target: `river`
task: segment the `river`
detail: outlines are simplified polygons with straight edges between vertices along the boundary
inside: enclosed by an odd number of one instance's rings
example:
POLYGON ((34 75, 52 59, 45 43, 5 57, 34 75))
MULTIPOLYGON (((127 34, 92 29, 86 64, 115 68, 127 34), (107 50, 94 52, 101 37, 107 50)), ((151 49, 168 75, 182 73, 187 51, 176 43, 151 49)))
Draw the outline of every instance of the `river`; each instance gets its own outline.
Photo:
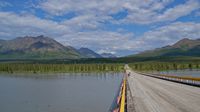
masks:
POLYGON ((122 73, 63 73, 59 74, 0 74, 0 112, 104 112, 108 111, 117 91, 122 78, 122 73))

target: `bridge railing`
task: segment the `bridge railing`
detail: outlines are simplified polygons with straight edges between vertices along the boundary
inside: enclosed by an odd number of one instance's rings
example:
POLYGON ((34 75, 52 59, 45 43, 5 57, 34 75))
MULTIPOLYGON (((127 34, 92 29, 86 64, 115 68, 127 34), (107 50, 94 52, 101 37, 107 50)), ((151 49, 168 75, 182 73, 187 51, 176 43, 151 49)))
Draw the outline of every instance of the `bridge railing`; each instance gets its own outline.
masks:
POLYGON ((126 108, 125 109, 126 101, 126 79, 124 77, 123 81, 123 85, 121 98, 120 107, 120 111, 118 112, 125 112, 126 108))
POLYGON ((127 108, 126 110, 126 94, 127 88, 126 83, 127 85, 126 79, 127 81, 126 76, 125 74, 122 80, 121 87, 120 85, 120 90, 117 96, 114 100, 114 105, 113 103, 114 107, 113 107, 108 111, 113 112, 126 112, 127 108))
POLYGON ((152 74, 141 72, 137 72, 140 74, 152 77, 166 80, 176 82, 185 84, 195 86, 200 87, 200 78, 193 77, 183 76, 176 76, 161 74, 152 74))

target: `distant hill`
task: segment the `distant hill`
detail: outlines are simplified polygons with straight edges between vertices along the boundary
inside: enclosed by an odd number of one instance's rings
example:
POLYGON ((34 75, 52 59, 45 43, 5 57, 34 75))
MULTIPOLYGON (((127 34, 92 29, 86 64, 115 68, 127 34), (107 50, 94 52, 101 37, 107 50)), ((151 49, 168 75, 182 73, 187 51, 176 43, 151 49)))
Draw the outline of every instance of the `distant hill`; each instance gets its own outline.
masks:
POLYGON ((80 53, 77 50, 70 46, 64 46, 58 42, 48 37, 45 37, 41 35, 42 36, 33 37, 29 36, 21 37, 16 38, 12 40, 0 40, 0 58, 2 59, 6 58, 7 59, 24 59, 41 58, 58 58, 73 59, 77 59, 82 57, 80 53))
POLYGON ((193 40, 191 39, 185 38, 172 45, 170 47, 170 45, 160 48, 155 49, 153 50, 145 51, 135 55, 131 55, 130 57, 150 57, 167 56, 196 56, 196 57, 200 56, 200 39, 193 40))
POLYGON ((81 48, 77 50, 81 53, 79 54, 81 54, 87 58, 101 58, 103 57, 90 49, 86 48, 81 48))
POLYGON ((99 54, 104 58, 116 58, 116 56, 114 54, 110 53, 101 53, 103 54, 99 54))

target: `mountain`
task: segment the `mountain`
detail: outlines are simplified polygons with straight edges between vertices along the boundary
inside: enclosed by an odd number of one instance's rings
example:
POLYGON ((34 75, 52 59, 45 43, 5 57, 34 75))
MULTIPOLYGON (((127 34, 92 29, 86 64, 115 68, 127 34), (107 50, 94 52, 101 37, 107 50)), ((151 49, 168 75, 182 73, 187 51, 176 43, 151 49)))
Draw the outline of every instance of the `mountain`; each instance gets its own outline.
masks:
POLYGON ((87 48, 81 48, 77 50, 81 53, 79 54, 81 54, 87 58, 102 58, 102 56, 91 50, 87 48))
POLYGON ((116 56, 114 54, 110 53, 102 53, 101 56, 105 58, 116 58, 116 56))
POLYGON ((29 36, 21 37, 16 38, 12 40, 0 40, 0 58, 5 59, 20 59, 45 58, 56 58, 75 59, 80 58, 82 57, 80 53, 77 50, 70 46, 64 46, 58 42, 49 37, 45 37, 41 35, 42 36, 33 37, 29 36))
POLYGON ((200 56, 200 39, 193 40, 191 39, 185 38, 181 40, 180 40, 174 44, 170 46, 170 45, 162 47, 163 48, 158 48, 153 50, 145 51, 135 55, 131 55, 133 56, 142 57, 149 57, 166 56, 200 56))

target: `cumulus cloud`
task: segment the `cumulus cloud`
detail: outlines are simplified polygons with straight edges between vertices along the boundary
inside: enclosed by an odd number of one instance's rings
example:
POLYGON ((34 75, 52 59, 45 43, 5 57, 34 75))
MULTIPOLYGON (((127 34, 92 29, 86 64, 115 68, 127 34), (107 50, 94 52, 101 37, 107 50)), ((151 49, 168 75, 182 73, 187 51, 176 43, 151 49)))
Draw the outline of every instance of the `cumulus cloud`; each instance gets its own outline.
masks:
POLYGON ((60 36, 61 34, 70 32, 70 28, 66 26, 50 20, 41 19, 35 16, 31 15, 18 15, 14 13, 8 12, 0 12, 0 23, 1 25, 0 30, 1 34, 5 33, 8 35, 1 35, 1 38, 14 38, 18 36, 27 35, 41 35, 41 34, 54 36, 55 37, 60 36))
POLYGON ((107 19, 107 20, 111 19, 111 18, 107 16, 108 17, 102 16, 104 17, 97 17, 93 15, 81 15, 83 16, 79 16, 72 18, 73 19, 63 21, 62 24, 69 26, 72 26, 72 24, 74 29, 72 30, 93 30, 98 29, 100 28, 102 24, 100 23, 106 22, 103 20, 107 19))
POLYGON ((99 30, 89 31, 78 31, 80 30, 75 28, 77 28, 77 23, 75 22, 63 22, 59 23, 54 21, 42 19, 32 15, 18 15, 14 13, 8 12, 0 12, 0 22, 1 26, 0 31, 0 38, 3 39, 11 39, 16 37, 28 35, 33 36, 41 35, 42 34, 48 36, 49 36, 64 44, 65 45, 69 45, 73 46, 77 48, 81 47, 85 47, 92 48, 98 51, 99 50, 108 50, 114 52, 115 50, 126 49, 129 47, 125 44, 130 41, 131 41, 134 34, 132 33, 124 33, 108 31, 99 30))
MULTIPOLYGON (((185 16, 196 10, 200 8, 200 4, 198 0, 189 0, 182 4, 179 4, 174 6, 170 8, 166 8, 166 6, 170 5, 174 1, 172 0, 122 0, 100 0, 102 1, 96 0, 56 0, 58 1, 52 0, 48 0, 40 3, 39 3, 38 7, 42 9, 50 14, 55 15, 63 15, 72 12, 77 13, 77 15, 84 16, 91 15, 94 17, 105 17, 100 20, 109 20, 113 22, 114 23, 127 23, 144 24, 148 24, 158 22, 172 21, 177 19, 180 17, 185 16), (126 17, 120 21, 115 21, 114 19, 110 19, 108 16, 112 17, 111 16, 112 14, 116 14, 125 10, 128 12, 127 17, 126 17)), ((95 18, 89 18, 94 21, 97 19, 95 18)))
POLYGON ((152 0, 154 1, 149 0, 147 4, 139 4, 141 5, 136 4, 134 8, 132 5, 134 4, 127 4, 127 6, 126 6, 129 12, 129 14, 122 22, 132 23, 141 24, 149 24, 159 22, 172 21, 177 19, 180 17, 185 16, 191 13, 191 12, 196 10, 200 8, 200 4, 199 1, 195 0, 189 0, 184 3, 185 4, 180 4, 170 8, 164 8, 174 1, 170 0, 165 0, 158 2, 160 1, 152 0))
MULTIPOLYGON (((134 33, 121 32, 107 31, 101 30, 83 31, 79 31, 80 29, 76 27, 80 23, 73 20, 59 23, 54 21, 49 20, 41 19, 32 15, 18 15, 13 13, 7 12, 0 12, 0 22, 1 26, 0 31, 0 39, 8 39, 26 35, 32 35, 34 36, 43 34, 52 37, 65 45, 71 45, 77 48, 82 47, 86 47, 91 48, 97 51, 104 51, 115 52, 120 51, 127 50, 131 52, 137 51, 141 51, 158 47, 162 47, 164 45, 172 44, 180 39, 185 38, 192 38, 194 39, 199 38, 200 32, 200 23, 190 22, 176 22, 160 27, 154 29, 146 32, 142 36, 138 37, 134 36, 134 33)), ((82 26, 81 22, 79 26, 82 26)))
POLYGON ((141 37, 137 40, 137 41, 141 43, 139 46, 144 49, 139 49, 141 50, 154 49, 152 48, 163 47, 165 45, 169 45, 173 44, 177 41, 184 38, 196 39, 200 38, 200 23, 190 22, 185 22, 187 23, 181 22, 176 22, 165 26, 157 28, 153 30, 147 32, 141 37))
POLYGON ((123 3, 119 1, 121 0, 100 0, 102 1, 96 0, 55 0, 47 0, 42 2, 37 6, 40 8, 48 12, 53 15, 62 15, 71 12, 75 12, 81 14, 86 14, 91 13, 99 15, 103 15, 108 14, 115 13, 121 9, 122 8, 120 3, 123 3))
POLYGON ((96 50, 106 50, 113 51, 127 49, 131 46, 129 46, 125 45, 130 41, 132 41, 133 37, 133 34, 131 33, 125 33, 127 34, 116 32, 111 32, 107 31, 97 30, 98 31, 84 32, 76 32, 69 34, 63 35, 63 37, 59 39, 62 39, 58 41, 60 41, 65 44, 65 42, 76 47, 81 47, 79 46, 85 47, 92 48, 96 50), (67 38, 70 40, 65 40, 65 38, 67 38))
MULTIPOLYGON (((65 16, 66 14, 73 13, 76 15, 69 19, 64 19, 61 21, 56 21, 52 19, 43 17, 39 17, 28 13, 22 14, 24 13, 19 14, 12 12, 4 12, 0 11, 0 39, 9 39, 21 36, 30 35, 32 36, 43 35, 49 36, 66 45, 76 46, 76 48, 83 47, 87 47, 99 52, 108 52, 115 53, 119 55, 121 51, 137 52, 158 47, 162 47, 164 45, 172 44, 178 40, 184 38, 192 38, 194 39, 199 38, 200 32, 200 23, 196 22, 180 22, 174 21, 181 17, 189 14, 194 11, 198 11, 200 6, 200 2, 197 0, 188 0, 183 3, 180 3, 176 5, 170 6, 175 0, 144 0, 143 2, 140 0, 43 0, 37 4, 33 4, 34 8, 45 11, 45 17, 47 13, 51 16, 56 17, 60 16, 65 16), (137 24, 141 25, 145 24, 144 27, 153 23, 168 22, 168 23, 160 27, 151 28, 149 31, 145 32, 139 36, 134 35, 134 32, 123 31, 124 29, 122 26, 122 30, 115 30, 105 31, 104 26, 106 22, 119 25, 124 24, 137 24), (124 17, 118 20, 115 20, 112 15, 119 14, 117 13, 127 11, 127 15, 124 15, 124 17)), ((0 1, 0 7, 4 7, 5 5, 1 5, 0 1)))
POLYGON ((199 2, 194 0, 189 0, 191 1, 187 1, 185 4, 177 5, 176 7, 168 9, 161 15, 160 15, 156 18, 161 21, 170 20, 174 20, 178 18, 186 15, 191 13, 191 12, 200 8, 200 4, 199 2))

